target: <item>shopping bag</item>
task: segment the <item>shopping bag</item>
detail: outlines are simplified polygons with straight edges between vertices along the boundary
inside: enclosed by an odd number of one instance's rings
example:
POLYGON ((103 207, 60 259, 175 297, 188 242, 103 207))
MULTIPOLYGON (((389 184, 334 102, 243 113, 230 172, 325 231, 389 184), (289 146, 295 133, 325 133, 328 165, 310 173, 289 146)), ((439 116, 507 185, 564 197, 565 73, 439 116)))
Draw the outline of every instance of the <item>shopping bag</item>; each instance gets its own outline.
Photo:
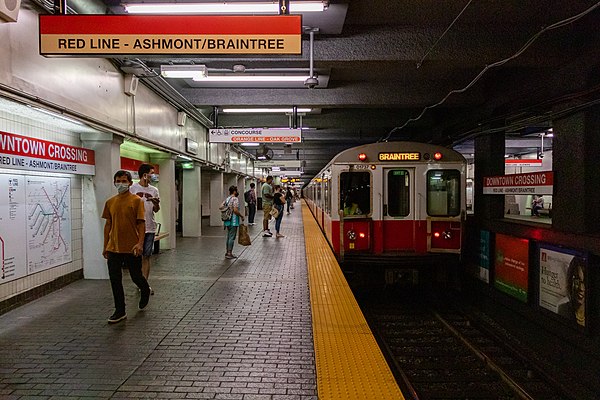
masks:
POLYGON ((238 243, 243 246, 246 246, 251 245, 251 242, 248 230, 248 226, 244 224, 243 224, 239 226, 239 230, 238 243))
POLYGON ((274 218, 276 219, 279 215, 279 210, 275 207, 273 205, 270 211, 270 215, 274 218))

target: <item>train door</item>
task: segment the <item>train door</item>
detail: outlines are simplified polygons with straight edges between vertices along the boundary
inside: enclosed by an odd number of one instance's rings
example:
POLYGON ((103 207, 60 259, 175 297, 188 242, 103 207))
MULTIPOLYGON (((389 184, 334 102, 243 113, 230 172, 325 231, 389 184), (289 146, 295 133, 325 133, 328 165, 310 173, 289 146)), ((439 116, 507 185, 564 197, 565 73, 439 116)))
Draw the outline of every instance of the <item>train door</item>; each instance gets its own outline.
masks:
POLYGON ((404 251, 416 251, 416 226, 415 221, 417 217, 415 210, 415 168, 385 168, 383 171, 383 178, 384 182, 382 218, 383 232, 383 252, 404 251))

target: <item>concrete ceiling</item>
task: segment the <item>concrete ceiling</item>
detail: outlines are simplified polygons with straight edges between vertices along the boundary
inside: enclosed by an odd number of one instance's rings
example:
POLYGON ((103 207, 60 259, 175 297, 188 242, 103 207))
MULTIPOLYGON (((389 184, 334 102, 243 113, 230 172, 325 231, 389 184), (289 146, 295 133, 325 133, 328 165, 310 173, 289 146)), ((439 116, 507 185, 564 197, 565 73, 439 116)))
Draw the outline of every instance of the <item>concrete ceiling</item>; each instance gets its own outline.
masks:
MULTIPOLYGON (((274 159, 306 159, 305 174, 312 177, 338 152, 349 147, 379 140, 410 140, 455 145, 489 130, 506 128, 515 137, 547 129, 558 110, 566 110, 574 104, 584 105, 599 100, 600 75, 600 8, 596 1, 504 0, 437 0, 403 1, 348 0, 331 2, 329 10, 317 16, 304 16, 302 24, 321 29, 315 36, 314 51, 315 68, 322 75, 328 75, 327 86, 322 88, 202 88, 184 80, 166 80, 178 93, 209 117, 214 107, 243 106, 293 106, 318 108, 318 112, 303 115, 302 126, 313 128, 305 131, 303 143, 286 152, 282 146, 274 146, 274 159), (477 76, 488 66, 513 56, 545 28, 553 28, 540 34, 525 51, 501 65, 490 68, 476 81, 477 76), (448 94, 452 91, 464 88, 475 80, 474 84, 462 93, 448 94), (433 105, 448 97, 443 103, 425 111, 425 107, 433 105), (554 28, 553 24, 565 20, 564 26, 554 28), (406 123, 409 119, 421 116, 418 121, 406 123), (454 25, 444 34, 456 17, 454 25), (567 19, 584 13, 580 18, 567 19)), ((156 72, 164 64, 204 64, 210 69, 230 70, 239 63, 249 69, 309 69, 309 36, 304 34, 302 56, 242 57, 144 57, 139 60, 156 72)), ((233 115, 219 114, 218 125, 225 127, 288 127, 291 119, 284 115, 233 115)), ((124 13, 119 1, 103 0, 104 13, 124 13)), ((119 64, 125 72, 141 72, 135 60, 120 59, 119 64)), ((79 2, 72 1, 74 9, 79 2)))

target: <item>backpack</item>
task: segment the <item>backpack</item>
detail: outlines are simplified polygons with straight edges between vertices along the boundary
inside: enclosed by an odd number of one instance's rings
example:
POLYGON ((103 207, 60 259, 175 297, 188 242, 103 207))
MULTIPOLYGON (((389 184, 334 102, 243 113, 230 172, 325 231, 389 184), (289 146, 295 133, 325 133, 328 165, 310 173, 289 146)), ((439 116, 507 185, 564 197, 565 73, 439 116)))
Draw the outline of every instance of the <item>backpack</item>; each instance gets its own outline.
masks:
POLYGON ((244 198, 245 202, 249 204, 251 199, 250 190, 249 190, 244 193, 244 198))
POLYGON ((219 210, 221 213, 221 217, 222 221, 227 221, 231 220, 233 214, 233 210, 229 205, 230 196, 229 198, 225 200, 219 208, 219 210))

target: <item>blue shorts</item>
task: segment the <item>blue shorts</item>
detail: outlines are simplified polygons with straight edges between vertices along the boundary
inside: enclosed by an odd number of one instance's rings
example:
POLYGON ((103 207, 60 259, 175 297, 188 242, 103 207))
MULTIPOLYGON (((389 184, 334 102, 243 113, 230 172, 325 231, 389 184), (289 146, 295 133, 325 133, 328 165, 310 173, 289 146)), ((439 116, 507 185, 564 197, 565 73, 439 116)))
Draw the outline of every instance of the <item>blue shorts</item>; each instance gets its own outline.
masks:
POLYGON ((144 243, 143 247, 143 251, 142 255, 145 257, 149 257, 153 254, 155 233, 145 233, 144 243))

